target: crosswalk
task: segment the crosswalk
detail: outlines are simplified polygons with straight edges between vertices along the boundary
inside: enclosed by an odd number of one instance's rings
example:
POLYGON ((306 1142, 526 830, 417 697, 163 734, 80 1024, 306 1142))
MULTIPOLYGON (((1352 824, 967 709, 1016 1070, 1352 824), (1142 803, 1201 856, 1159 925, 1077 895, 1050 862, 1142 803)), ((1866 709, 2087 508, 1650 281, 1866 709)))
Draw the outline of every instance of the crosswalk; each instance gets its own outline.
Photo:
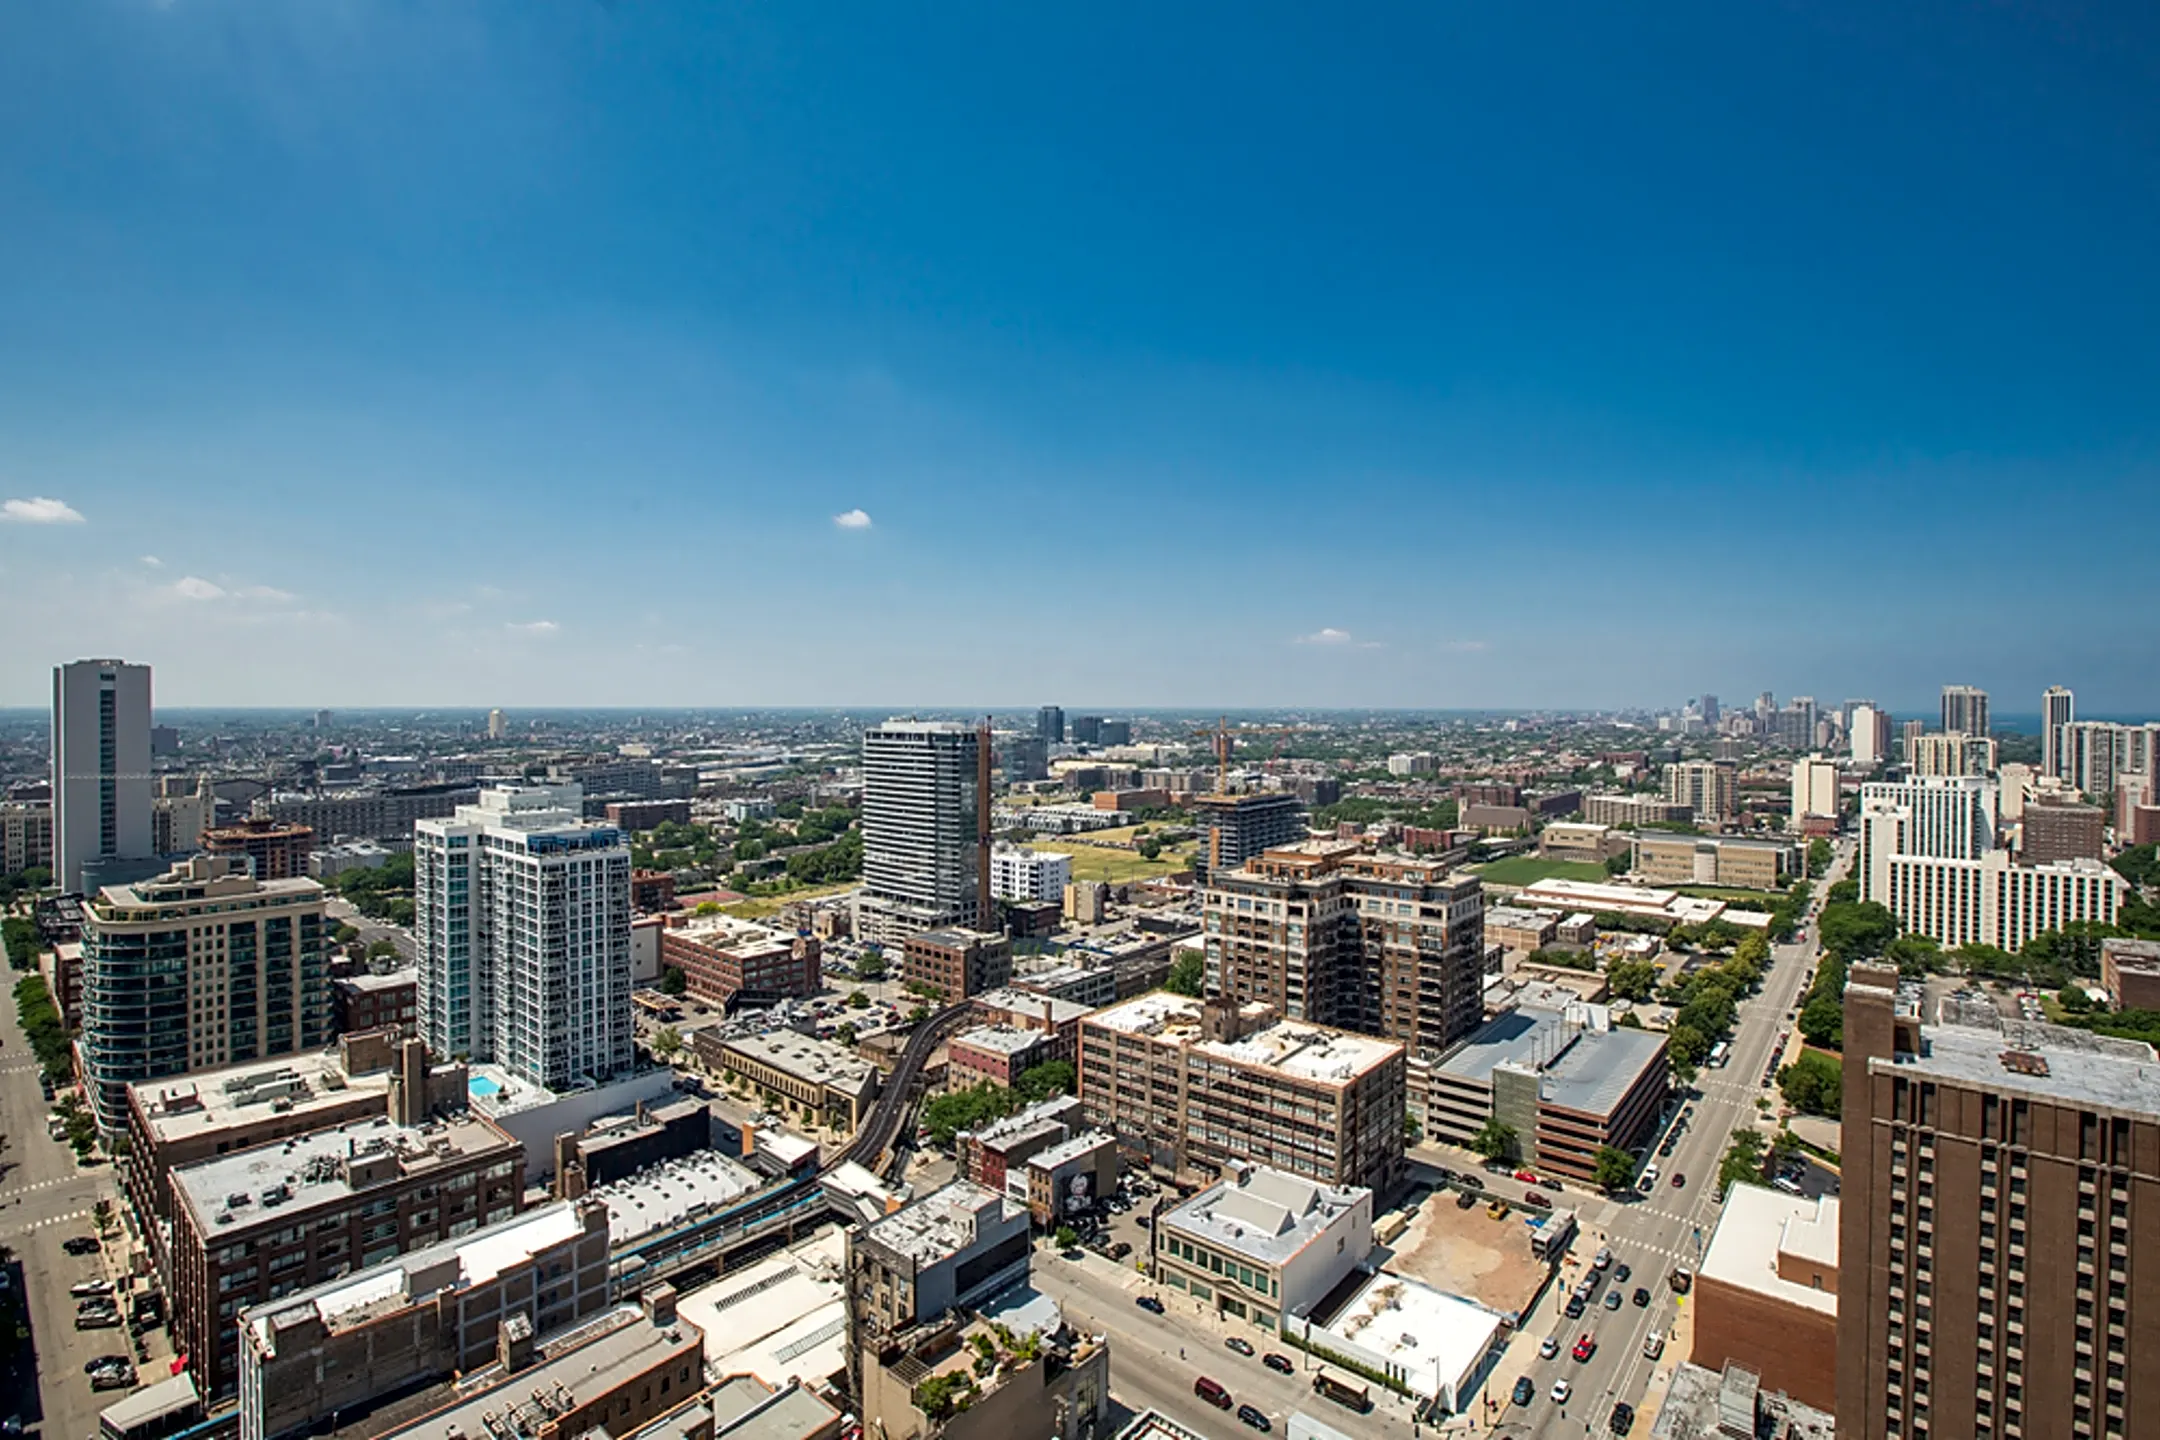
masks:
POLYGON ((30 1184, 6 1191, 0 1191, 0 1205, 31 1194, 64 1186, 91 1184, 97 1184, 97 1177, 88 1175, 78 1175, 51 1179, 30 1184))
POLYGON ((12 1235, 21 1235, 58 1225, 71 1224, 93 1216, 93 1208, 86 1207, 59 1215, 42 1218, 0 1233, 12 1235))
POLYGON ((0 1075, 10 1075, 37 1072, 43 1067, 33 1060, 32 1062, 20 1063, 0 1066, 0 1075))

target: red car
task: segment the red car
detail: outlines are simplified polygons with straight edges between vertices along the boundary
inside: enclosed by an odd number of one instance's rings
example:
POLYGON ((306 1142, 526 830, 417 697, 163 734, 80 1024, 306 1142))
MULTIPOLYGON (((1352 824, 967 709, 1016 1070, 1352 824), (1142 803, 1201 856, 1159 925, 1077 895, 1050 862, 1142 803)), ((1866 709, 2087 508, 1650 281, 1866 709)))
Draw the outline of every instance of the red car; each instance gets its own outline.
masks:
POLYGON ((1579 1337, 1572 1350, 1573 1359, 1578 1362, 1586 1362, 1595 1354, 1596 1346, 1593 1333, 1586 1331, 1579 1337))
POLYGON ((1529 1191, 1522 1198, 1522 1204, 1529 1208, 1548 1209, 1552 1208, 1552 1202, 1536 1191, 1529 1191))
POLYGON ((1513 1173, 1513 1178, 1527 1184, 1537 1184, 1538 1177, 1535 1173, 1527 1170, 1518 1170, 1513 1173))

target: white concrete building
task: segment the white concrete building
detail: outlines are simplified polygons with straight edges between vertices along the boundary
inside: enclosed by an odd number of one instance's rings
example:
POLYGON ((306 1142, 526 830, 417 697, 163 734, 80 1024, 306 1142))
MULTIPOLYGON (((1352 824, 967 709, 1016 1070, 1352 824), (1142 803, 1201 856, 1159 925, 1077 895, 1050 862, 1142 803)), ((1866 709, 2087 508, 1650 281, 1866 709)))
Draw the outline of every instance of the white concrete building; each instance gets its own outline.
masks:
POLYGON ((1854 872, 1863 900, 1880 900, 1887 883, 1887 860, 1892 854, 1975 861, 1994 847, 1999 789, 1996 781, 1982 776, 1918 777, 1900 782, 1873 782, 1862 785, 1859 852, 1854 872))
POLYGON ((1437 767, 1436 757, 1428 752, 1391 754, 1385 763, 1391 776, 1406 777, 1434 774, 1437 767))
POLYGON ((1072 878, 1072 857, 1062 853, 1002 845, 993 849, 991 860, 991 891, 994 899, 1013 901, 1045 901, 1061 903, 1065 887, 1072 878))
POLYGON ((1839 772, 1837 766, 1817 754, 1793 761, 1792 774, 1791 824, 1796 831, 1808 815, 1834 817, 1839 814, 1839 772))
POLYGON ((1265 1330, 1278 1330, 1283 1317, 1308 1312, 1369 1255, 1373 1245, 1373 1196, 1363 1187, 1330 1187, 1275 1169, 1239 1163, 1224 1180, 1157 1216, 1154 1244, 1157 1273, 1163 1284, 1208 1305, 1218 1317, 1235 1318, 1265 1330))
POLYGON ((1920 777, 1985 775, 1997 769, 1999 756, 1997 742, 1991 738, 1955 732, 1918 735, 1908 747, 1907 763, 1913 774, 1920 777))
POLYGON ((1875 897, 1895 914, 1903 928, 1932 938, 1946 949, 1977 942, 2013 952, 2035 936, 2079 921, 2112 925, 2129 887, 2111 868, 2095 860, 2059 861, 2033 866, 2015 864, 2008 850, 1991 850, 1976 861, 1898 854, 1884 856, 1882 890, 1875 897))
POLYGON ((152 827, 151 668, 114 659, 91 659, 58 666, 53 671, 52 762, 55 879, 64 893, 85 893, 84 865, 129 860, 145 862, 141 871, 109 874, 106 884, 144 878, 155 869, 152 827))
POLYGON ((607 1080, 632 1068, 630 852, 621 830, 582 819, 582 788, 571 784, 497 785, 447 819, 418 821, 415 826, 415 889, 421 1030, 433 1053, 489 1063, 548 1091, 568 1091, 607 1080))
POLYGON ((889 721, 863 732, 864 783, 861 812, 864 851, 863 886, 856 899, 856 930, 864 940, 896 944, 911 935, 942 928, 981 928, 985 923, 978 871, 982 828, 978 813, 980 738, 976 729, 954 722, 889 721))
POLYGON ((1857 765, 1872 766, 1887 762, 1891 749, 1891 722, 1888 713, 1873 705, 1861 704, 1853 707, 1848 718, 1850 756, 1857 765))

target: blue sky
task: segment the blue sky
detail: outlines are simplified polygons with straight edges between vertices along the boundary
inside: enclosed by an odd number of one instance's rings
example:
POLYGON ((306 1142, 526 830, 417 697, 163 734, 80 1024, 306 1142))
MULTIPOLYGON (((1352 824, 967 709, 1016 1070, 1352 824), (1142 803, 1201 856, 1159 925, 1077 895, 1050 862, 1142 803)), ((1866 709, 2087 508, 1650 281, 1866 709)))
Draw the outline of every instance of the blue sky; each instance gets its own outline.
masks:
POLYGON ((105 652, 151 661, 169 704, 1609 705, 1771 689, 1924 707, 1945 680, 1985 684, 2013 711, 2062 680, 2094 711, 2160 709, 2160 643, 2145 579, 2160 469, 2160 40, 2145 6, 2039 16, 2022 6, 1052 7, 34 0, 0 9, 0 499, 0 703, 37 703, 53 660, 105 652))

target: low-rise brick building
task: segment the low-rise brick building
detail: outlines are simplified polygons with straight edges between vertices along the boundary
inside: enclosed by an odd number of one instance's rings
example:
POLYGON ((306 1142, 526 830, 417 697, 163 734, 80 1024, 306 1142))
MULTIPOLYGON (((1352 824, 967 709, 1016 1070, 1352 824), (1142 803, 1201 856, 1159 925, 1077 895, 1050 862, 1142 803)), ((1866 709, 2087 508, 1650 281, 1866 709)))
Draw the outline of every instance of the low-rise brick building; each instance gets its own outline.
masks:
POLYGON ((1695 1307, 1693 1363, 1714 1369, 1737 1363, 1758 1375, 1763 1385, 1816 1408, 1831 1409, 1835 1405, 1839 1202, 1835 1197, 1807 1198, 1742 1183, 1731 1188, 1702 1261, 1691 1298, 1695 1307))
POLYGON ((661 964, 684 972, 690 997, 724 1007, 740 1002, 766 1003, 816 994, 822 987, 822 942, 810 935, 795 933, 723 915, 679 916, 660 935, 661 964))
POLYGON ((956 928, 928 931, 905 938, 901 973, 905 982, 921 987, 947 1002, 966 998, 1008 985, 1011 978, 1011 941, 1005 936, 956 928))

